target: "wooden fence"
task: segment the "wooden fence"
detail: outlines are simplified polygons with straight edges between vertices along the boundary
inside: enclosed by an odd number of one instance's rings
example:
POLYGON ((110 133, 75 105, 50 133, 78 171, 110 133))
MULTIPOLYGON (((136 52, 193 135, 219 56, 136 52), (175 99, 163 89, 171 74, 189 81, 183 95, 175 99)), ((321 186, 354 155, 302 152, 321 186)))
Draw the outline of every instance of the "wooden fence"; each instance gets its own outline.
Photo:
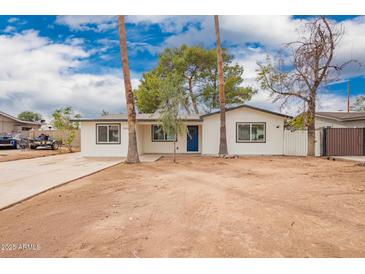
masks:
MULTIPOLYGON (((62 131, 58 130, 31 130, 27 132, 28 134, 27 138, 33 138, 37 137, 42 134, 48 135, 54 139, 59 140, 63 139, 62 137, 64 136, 62 131)), ((77 130, 75 138, 72 143, 72 147, 80 147, 81 142, 80 135, 80 130, 77 130)))

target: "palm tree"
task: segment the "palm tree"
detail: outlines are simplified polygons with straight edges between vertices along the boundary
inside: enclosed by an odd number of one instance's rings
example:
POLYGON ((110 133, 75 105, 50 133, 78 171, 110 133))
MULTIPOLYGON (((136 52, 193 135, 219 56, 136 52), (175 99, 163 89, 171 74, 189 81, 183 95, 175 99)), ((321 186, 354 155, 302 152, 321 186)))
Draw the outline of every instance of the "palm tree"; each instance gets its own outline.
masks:
POLYGON ((220 139, 219 154, 220 156, 229 154, 228 153, 227 147, 226 132, 226 128, 225 105, 225 99, 224 84, 223 69, 222 65, 223 63, 222 52, 220 44, 219 20, 217 15, 214 16, 215 27, 216 41, 217 57, 217 61, 219 81, 219 89, 220 111, 220 139))
POLYGON ((120 45, 122 64, 123 75, 125 87, 125 92, 127 108, 128 118, 128 152, 127 156, 126 163, 140 163, 138 152, 136 132, 136 115, 134 103, 134 96, 132 91, 132 87, 130 77, 130 73, 128 63, 127 48, 126 43, 125 20, 125 16, 121 15, 118 18, 118 26, 120 37, 120 45))

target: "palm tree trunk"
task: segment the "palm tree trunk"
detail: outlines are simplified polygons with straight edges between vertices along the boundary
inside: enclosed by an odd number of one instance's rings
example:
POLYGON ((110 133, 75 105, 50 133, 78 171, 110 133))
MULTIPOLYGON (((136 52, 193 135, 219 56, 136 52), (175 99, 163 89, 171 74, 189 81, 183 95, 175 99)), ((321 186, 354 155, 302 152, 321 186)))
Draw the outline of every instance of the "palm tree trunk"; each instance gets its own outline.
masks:
POLYGON ((176 163, 176 146, 177 132, 176 121, 177 117, 175 117, 175 128, 174 130, 175 132, 173 146, 174 146, 173 157, 173 162, 176 163))
POLYGON ((226 128, 225 105, 225 97, 224 86, 223 67, 222 51, 220 45, 220 37, 219 24, 219 20, 217 15, 214 16, 215 26, 216 41, 217 57, 217 61, 219 81, 219 88, 220 110, 220 139, 219 154, 220 156, 229 154, 228 153, 227 147, 226 132, 226 128))
POLYGON ((120 46, 122 61, 122 66, 125 89, 126 102, 127 106, 128 120, 128 152, 127 156, 126 163, 140 163, 138 152, 136 130, 136 116, 134 104, 134 99, 130 77, 130 73, 128 63, 128 59, 126 41, 125 22, 125 16, 120 15, 122 16, 118 16, 118 27, 120 35, 120 46))
POLYGON ((176 163, 176 141, 174 141, 173 144, 174 148, 173 155, 173 162, 176 163))

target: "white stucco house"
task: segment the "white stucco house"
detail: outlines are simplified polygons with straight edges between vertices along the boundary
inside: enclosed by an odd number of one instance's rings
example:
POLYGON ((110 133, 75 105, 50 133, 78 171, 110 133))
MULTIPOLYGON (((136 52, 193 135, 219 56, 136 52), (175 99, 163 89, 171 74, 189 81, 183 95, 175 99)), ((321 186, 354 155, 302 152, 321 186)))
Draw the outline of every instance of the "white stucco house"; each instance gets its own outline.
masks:
MULTIPOLYGON (((247 105, 242 105, 237 107, 228 108, 226 112, 227 143, 229 154, 246 155, 283 155, 284 122, 289 116, 247 105)), ((76 120, 80 122, 81 134, 81 152, 84 157, 119 157, 127 155, 128 141, 127 114, 117 114, 95 118, 81 118, 76 120)), ((206 155, 214 155, 218 153, 219 145, 220 117, 219 112, 200 115, 189 115, 182 117, 190 133, 177 136, 177 153, 195 153, 206 155)), ((158 153, 171 153, 173 149, 173 137, 166 135, 160 127, 157 114, 137 114, 137 139, 139 154, 158 153)))
POLYGON ((349 112, 340 111, 336 112, 316 112, 315 123, 317 128, 323 128, 327 127, 336 128, 365 128, 365 112, 349 112))

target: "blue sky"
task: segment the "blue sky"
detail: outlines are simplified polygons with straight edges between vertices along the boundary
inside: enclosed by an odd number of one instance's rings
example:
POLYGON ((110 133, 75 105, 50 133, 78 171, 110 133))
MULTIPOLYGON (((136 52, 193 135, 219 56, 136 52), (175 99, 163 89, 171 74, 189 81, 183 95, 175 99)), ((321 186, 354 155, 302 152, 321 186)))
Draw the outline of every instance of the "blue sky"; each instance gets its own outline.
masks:
MULTIPOLYGON (((121 73, 119 45, 116 17, 110 16, 0 16, 0 57, 2 61, 0 65, 0 109, 14 115, 24 110, 34 110, 48 117, 55 108, 70 104, 84 116, 97 116, 101 111, 124 112, 124 90, 121 73)), ((143 73, 153 68, 157 64, 158 53, 167 47, 175 47, 185 43, 191 45, 198 44, 210 49, 215 46, 213 20, 211 16, 128 16, 126 26, 130 66, 133 86, 137 86, 143 73)), ((274 55, 281 51, 284 43, 289 42, 297 37, 296 29, 305 23, 312 16, 220 16, 222 45, 228 48, 235 57, 235 61, 245 67, 245 85, 257 86, 255 79, 256 62, 264 60, 267 54, 274 55)), ((365 94, 365 73, 364 66, 359 67, 351 66, 343 72, 338 82, 325 87, 319 99, 318 110, 344 110, 347 80, 351 80, 351 94, 353 98, 357 95, 365 94)), ((365 46, 365 18, 357 16, 329 16, 346 30, 336 56, 336 61, 340 63, 350 59, 356 59, 365 64, 363 50, 365 46)), ((260 91, 249 104, 278 111, 279 103, 273 104, 267 91, 260 91)), ((282 110, 291 113, 297 109, 295 105, 282 110)))

